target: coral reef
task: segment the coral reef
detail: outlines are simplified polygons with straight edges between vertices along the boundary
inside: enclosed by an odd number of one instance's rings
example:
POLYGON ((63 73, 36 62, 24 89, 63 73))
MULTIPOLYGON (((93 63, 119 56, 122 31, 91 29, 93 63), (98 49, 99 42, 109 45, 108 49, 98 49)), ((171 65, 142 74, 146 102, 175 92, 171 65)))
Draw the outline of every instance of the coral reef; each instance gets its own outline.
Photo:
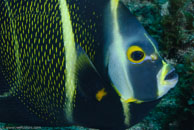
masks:
POLYGON ((158 41, 161 55, 169 62, 175 66, 178 74, 179 74, 179 82, 177 86, 172 90, 170 92, 151 113, 148 117, 138 124, 129 130, 148 130, 152 129, 157 130, 181 130, 185 129, 192 130, 194 129, 194 1, 190 0, 128 0, 124 0, 125 4, 127 4, 132 13, 136 15, 141 22, 149 33, 158 41))

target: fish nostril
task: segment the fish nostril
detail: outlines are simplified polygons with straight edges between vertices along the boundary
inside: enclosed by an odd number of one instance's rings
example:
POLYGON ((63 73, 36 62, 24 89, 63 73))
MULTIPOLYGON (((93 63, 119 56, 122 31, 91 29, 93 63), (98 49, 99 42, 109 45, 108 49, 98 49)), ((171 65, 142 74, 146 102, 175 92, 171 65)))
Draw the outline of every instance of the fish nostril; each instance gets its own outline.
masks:
POLYGON ((178 75, 177 74, 175 71, 175 69, 174 69, 170 71, 166 76, 164 80, 171 80, 177 78, 178 75))

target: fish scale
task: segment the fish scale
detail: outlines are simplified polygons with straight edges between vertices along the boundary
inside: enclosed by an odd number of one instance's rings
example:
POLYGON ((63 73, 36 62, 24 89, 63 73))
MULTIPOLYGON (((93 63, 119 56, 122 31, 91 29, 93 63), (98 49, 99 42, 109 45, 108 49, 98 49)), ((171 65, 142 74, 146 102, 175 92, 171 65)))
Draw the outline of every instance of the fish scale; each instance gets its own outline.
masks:
MULTIPOLYGON (((97 22, 99 16, 97 15, 95 15, 95 9, 92 13, 91 11, 92 14, 88 14, 90 15, 90 18, 84 18, 85 16, 81 14, 84 13, 89 13, 87 12, 81 12, 79 11, 83 9, 81 8, 89 8, 86 5, 84 6, 77 2, 76 3, 69 0, 67 0, 67 4, 71 7, 69 7, 69 12, 71 16, 71 18, 73 25, 73 29, 75 34, 79 34, 80 35, 75 35, 75 41, 78 43, 80 43, 80 45, 85 51, 88 55, 91 60, 94 60, 95 52, 94 50, 96 50, 96 46, 93 45, 96 44, 95 37, 95 35, 97 35, 97 31, 92 27, 96 24, 96 20, 97 22), (90 48, 88 47, 91 46, 90 48), (94 32, 95 30, 96 32, 94 32), (89 54, 90 53, 92 54, 89 54)), ((84 0, 83 3, 85 2, 86 3, 90 1, 84 0)))
MULTIPOLYGON (((5 64, 6 67, 15 64, 17 69, 13 68, 8 72, 15 71, 11 77, 18 77, 15 80, 16 84, 11 90, 12 95, 18 95, 18 98, 26 105, 30 108, 30 110, 36 114, 40 117, 44 119, 48 115, 55 120, 54 113, 50 114, 46 111, 41 111, 45 109, 45 108, 52 112, 55 111, 57 114, 58 112, 56 111, 59 107, 55 102, 58 102, 59 98, 64 96, 60 94, 56 97, 55 92, 56 94, 56 89, 59 85, 59 78, 58 80, 53 76, 58 73, 55 71, 59 71, 57 66, 59 65, 55 62, 57 58, 64 59, 65 56, 56 57, 55 54, 58 50, 64 55, 63 47, 59 48, 58 44, 57 39, 60 39, 61 32, 59 34, 58 30, 61 31, 61 30, 58 25, 60 25, 59 19, 56 19, 56 17, 49 14, 53 8, 47 2, 43 3, 39 3, 39 1, 35 1, 30 3, 28 1, 24 1, 18 2, 20 1, 7 2, 8 7, 13 9, 10 12, 8 9, 8 14, 10 13, 14 19, 10 18, 13 22, 10 27, 13 28, 15 25, 15 29, 6 32, 12 32, 14 37, 18 36, 18 41, 20 42, 20 50, 18 49, 19 47, 16 46, 18 42, 17 42, 15 38, 14 48, 10 48, 10 51, 6 53, 13 52, 15 53, 15 58, 12 58, 10 64, 5 64), (43 11, 44 13, 40 12, 32 13, 40 5, 45 7, 43 11), (45 45, 52 46, 51 49, 51 53, 45 50, 45 45), (50 20, 50 26, 46 26, 45 21, 50 20), (50 65, 45 66, 45 61, 49 60, 50 65), (45 31, 46 27, 48 31, 49 30, 53 30, 52 34, 45 31), (52 39, 46 39, 44 34, 47 34, 47 38, 52 36, 52 39), (47 45, 48 41, 55 44, 47 45), (43 56, 43 49, 47 54, 43 56), (50 80, 46 81, 45 79, 49 79, 49 75, 51 76, 50 80), (36 68, 38 72, 33 72, 36 68), (18 76, 14 75, 19 72, 18 76), (46 55, 50 58, 46 59, 46 55), (54 86, 56 88, 50 90, 54 86), (51 95, 50 99, 47 95, 51 95), (23 7, 18 9, 17 7, 23 7), (49 72, 45 72, 46 69, 49 72), (54 72, 50 71, 54 69, 54 72), (48 12, 45 10, 48 9, 48 12), (22 66, 22 69, 19 67, 22 66), (23 5, 26 4, 26 6, 23 5)), ((10 43, 4 45, 10 46, 10 43)), ((13 79, 8 79, 6 80, 10 81, 13 79)), ((59 86, 65 86, 64 84, 59 86)), ((62 97, 60 100, 64 100, 62 97)), ((61 103, 60 107, 63 107, 61 103)), ((62 68, 65 69, 64 65, 62 68)), ((55 5, 55 10, 57 7, 55 5)), ((60 75, 65 75, 64 73, 60 75)), ((62 60, 60 61, 66 61, 62 60)))

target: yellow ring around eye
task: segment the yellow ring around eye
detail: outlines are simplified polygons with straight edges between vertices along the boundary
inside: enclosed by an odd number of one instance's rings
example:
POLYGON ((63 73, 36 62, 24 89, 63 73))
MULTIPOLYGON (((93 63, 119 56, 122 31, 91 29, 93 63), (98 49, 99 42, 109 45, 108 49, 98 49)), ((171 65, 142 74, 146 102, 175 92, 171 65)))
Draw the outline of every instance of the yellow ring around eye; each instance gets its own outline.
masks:
POLYGON ((140 63, 144 60, 146 55, 145 54, 145 53, 142 48, 141 48, 138 46, 132 46, 128 48, 127 53, 128 60, 129 60, 134 63, 140 63), (137 51, 142 52, 143 53, 143 57, 139 60, 134 60, 132 56, 132 53, 137 51))

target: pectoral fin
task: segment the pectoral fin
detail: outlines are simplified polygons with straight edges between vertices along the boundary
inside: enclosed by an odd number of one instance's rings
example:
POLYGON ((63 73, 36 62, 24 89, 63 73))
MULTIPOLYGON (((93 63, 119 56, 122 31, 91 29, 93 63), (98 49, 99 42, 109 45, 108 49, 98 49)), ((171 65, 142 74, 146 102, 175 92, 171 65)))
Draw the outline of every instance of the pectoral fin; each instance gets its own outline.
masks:
POLYGON ((105 86, 104 82, 101 77, 94 65, 89 58, 85 53, 80 53, 78 57, 76 68, 76 73, 78 80, 78 88, 82 94, 83 95, 86 97, 89 97, 96 100, 96 101, 99 99, 96 99, 96 94, 100 91, 98 90, 102 90, 105 86))

